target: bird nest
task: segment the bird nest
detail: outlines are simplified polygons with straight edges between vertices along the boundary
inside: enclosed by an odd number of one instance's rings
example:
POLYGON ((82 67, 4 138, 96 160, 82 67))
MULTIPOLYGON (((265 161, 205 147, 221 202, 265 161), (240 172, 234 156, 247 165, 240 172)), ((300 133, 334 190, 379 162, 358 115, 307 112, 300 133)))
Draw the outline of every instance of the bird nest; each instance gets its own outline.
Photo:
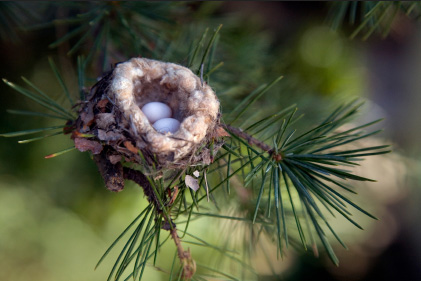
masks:
POLYGON ((90 150, 94 155, 101 155, 103 161, 107 161, 113 165, 126 162, 138 164, 143 167, 154 167, 155 172, 165 169, 177 169, 196 164, 210 164, 212 156, 222 144, 219 122, 219 102, 213 90, 190 70, 180 65, 143 58, 133 58, 126 62, 120 63, 108 74, 103 77, 91 90, 85 101, 83 101, 79 109, 79 116, 75 124, 76 129, 73 134, 76 148, 82 151, 90 150), (173 117, 182 123, 176 132, 163 134, 155 130, 141 109, 146 104, 150 102, 161 102, 167 104, 173 112, 173 117))

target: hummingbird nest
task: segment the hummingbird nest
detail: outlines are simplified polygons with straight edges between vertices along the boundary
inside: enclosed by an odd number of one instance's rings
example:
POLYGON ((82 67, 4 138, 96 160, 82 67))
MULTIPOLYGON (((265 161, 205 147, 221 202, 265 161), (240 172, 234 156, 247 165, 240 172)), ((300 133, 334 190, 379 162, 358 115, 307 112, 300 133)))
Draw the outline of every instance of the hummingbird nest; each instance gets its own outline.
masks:
POLYGON ((115 172, 119 174, 122 170, 121 164, 126 162, 138 164, 146 171, 154 172, 169 169, 181 169, 187 166, 211 163, 214 154, 222 144, 220 137, 225 135, 219 124, 219 102, 212 89, 189 69, 180 65, 143 58, 134 58, 119 64, 109 73, 102 78, 91 90, 85 101, 81 104, 73 135, 76 147, 81 151, 91 151, 96 161, 109 189, 122 189, 108 186, 106 176, 115 172), (155 130, 141 109, 146 104, 152 102, 161 102, 166 104, 171 108, 174 118, 181 122, 180 127, 174 134, 168 133, 164 134, 155 130))

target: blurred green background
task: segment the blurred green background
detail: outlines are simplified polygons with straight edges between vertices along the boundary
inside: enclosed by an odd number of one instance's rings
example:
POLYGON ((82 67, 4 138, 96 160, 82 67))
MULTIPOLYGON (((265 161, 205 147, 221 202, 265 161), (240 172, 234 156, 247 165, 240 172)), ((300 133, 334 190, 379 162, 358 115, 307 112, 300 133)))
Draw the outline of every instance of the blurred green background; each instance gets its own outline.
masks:
MULTIPOLYGON (((373 143, 392 143, 395 153, 368 159, 357 173, 375 179, 377 183, 358 186, 359 196, 354 199, 381 220, 373 221, 360 215, 356 217, 366 230, 360 231, 340 220, 334 225, 349 247, 349 252, 335 247, 341 263, 339 268, 334 267, 326 257, 316 259, 312 255, 290 251, 284 260, 271 259, 271 263, 266 262, 259 250, 253 259, 261 280, 312 280, 369 280, 380 278, 384 280, 415 280, 421 276, 421 254, 419 208, 421 201, 420 183, 421 167, 419 159, 421 134, 419 129, 421 97, 421 56, 419 49, 421 42, 421 24, 401 16, 394 21, 390 34, 385 40, 374 34, 366 41, 348 39, 351 28, 346 25, 334 33, 326 20, 330 5, 323 2, 291 3, 224 2, 206 4, 188 3, 182 14, 175 14, 177 25, 174 29, 173 40, 179 42, 178 49, 183 49, 182 35, 189 31, 200 35, 206 27, 215 28, 218 24, 223 23, 216 56, 225 63, 213 76, 210 83, 221 99, 222 108, 227 111, 251 89, 282 74, 284 78, 278 86, 257 105, 257 109, 270 110, 296 103, 305 116, 299 126, 312 127, 341 102, 360 96, 368 101, 359 123, 385 117, 385 121, 380 124, 385 130, 373 143)), ((0 138, 0 280, 105 280, 117 254, 116 251, 94 272, 95 264, 109 245, 146 205, 141 189, 129 182, 123 192, 115 194, 106 190, 95 165, 87 153, 74 151, 52 159, 44 159, 44 156, 72 146, 72 142, 67 136, 57 136, 45 140, 28 144, 18 144, 16 139, 0 138)), ((19 84, 23 75, 45 91, 65 104, 64 96, 48 65, 48 55, 55 59, 73 92, 78 92, 73 58, 66 56, 66 43, 58 48, 48 48, 49 44, 55 41, 60 28, 44 28, 25 32, 17 29, 16 34, 3 20, 0 45, 0 77, 19 84)), ((6 109, 41 110, 39 106, 24 98, 2 83, 0 87, 0 133, 61 124, 48 119, 7 114, 6 109)), ((73 6, 22 3, 35 15, 44 15, 34 21, 43 22, 62 17, 64 12, 71 13, 73 6)), ((212 241, 220 237, 226 226, 213 227, 216 221, 202 219, 193 223, 192 232, 212 241)), ((164 269, 170 266, 174 253, 173 244, 163 249, 159 263, 164 269)), ((14 27, 30 24, 30 20, 12 14, 4 5, 0 7, 0 14, 16 20, 14 27)), ((149 267, 143 280, 166 280, 161 272, 149 267)), ((194 255, 203 263, 214 262, 205 250, 193 248, 194 255)), ((92 72, 91 78, 99 77, 102 73, 92 72)), ((266 249, 267 254, 272 255, 274 251, 266 249)), ((166 54, 170 59, 177 55, 166 54)))

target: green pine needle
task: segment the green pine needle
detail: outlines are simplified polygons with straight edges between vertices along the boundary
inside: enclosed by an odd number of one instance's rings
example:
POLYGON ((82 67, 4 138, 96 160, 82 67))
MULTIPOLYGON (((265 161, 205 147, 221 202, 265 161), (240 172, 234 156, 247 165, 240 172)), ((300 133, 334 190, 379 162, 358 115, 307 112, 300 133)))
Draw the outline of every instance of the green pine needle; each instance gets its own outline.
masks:
POLYGON ((32 129, 20 131, 14 132, 4 133, 0 134, 0 137, 13 137, 25 135, 37 133, 47 131, 58 129, 61 129, 65 127, 64 125, 59 125, 61 126, 57 126, 42 128, 32 129))
POLYGON ((10 109, 6 111, 8 112, 8 113, 17 115, 34 116, 50 118, 65 120, 68 120, 68 118, 63 117, 51 114, 39 112, 26 111, 22 110, 12 110, 10 109))
POLYGON ((70 103, 71 107, 74 104, 69 91, 66 85, 65 84, 63 79, 59 71, 52 58, 48 58, 51 68, 53 71, 57 79, 65 94, 70 103))
POLYGON ((332 2, 330 11, 328 16, 332 30, 337 30, 345 20, 347 14, 349 17, 348 22, 352 25, 359 23, 350 36, 351 40, 361 34, 362 36, 362 40, 366 40, 376 31, 384 38, 389 34, 392 26, 399 13, 410 18, 417 18, 421 13, 421 6, 418 1, 379 1, 375 2, 369 1, 345 1, 341 2, 332 2), (359 18, 357 17, 357 10, 361 10, 363 15, 359 18))
POLYGON ((58 152, 45 156, 44 158, 47 159, 53 158, 64 154, 74 150, 76 149, 75 147, 71 147, 69 148, 68 148, 58 152))
POLYGON ((47 135, 39 137, 23 140, 18 141, 19 144, 23 144, 32 142, 45 139, 46 138, 48 138, 54 136, 63 134, 63 132, 61 131, 47 135))
POLYGON ((95 269, 100 265, 105 258, 114 247, 117 243, 138 220, 142 217, 149 208, 150 207, 146 207, 126 228, 117 238, 106 251, 103 255, 98 262, 95 267, 95 269))
POLYGON ((242 101, 232 112, 229 116, 229 117, 237 111, 239 111, 237 114, 230 123, 233 123, 241 117, 243 113, 262 96, 278 82, 284 77, 280 76, 267 85, 262 85, 259 87, 254 91, 247 96, 247 98, 242 101))
POLYGON ((57 103, 46 97, 36 94, 5 79, 3 79, 4 83, 5 83, 12 88, 21 94, 33 100, 44 107, 54 112, 60 116, 69 120, 73 120, 75 118, 69 112, 63 111, 63 109, 57 103))

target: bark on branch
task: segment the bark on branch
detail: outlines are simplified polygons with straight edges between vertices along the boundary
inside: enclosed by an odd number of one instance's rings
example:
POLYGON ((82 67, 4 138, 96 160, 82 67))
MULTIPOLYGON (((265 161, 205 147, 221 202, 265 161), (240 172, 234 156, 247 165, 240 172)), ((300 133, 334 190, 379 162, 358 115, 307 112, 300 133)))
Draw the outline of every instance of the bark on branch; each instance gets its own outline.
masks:
POLYGON ((243 131, 239 128, 224 124, 225 125, 221 125, 229 131, 241 138, 247 141, 250 145, 254 145, 258 147, 267 152, 271 153, 272 151, 272 147, 257 139, 243 131))

